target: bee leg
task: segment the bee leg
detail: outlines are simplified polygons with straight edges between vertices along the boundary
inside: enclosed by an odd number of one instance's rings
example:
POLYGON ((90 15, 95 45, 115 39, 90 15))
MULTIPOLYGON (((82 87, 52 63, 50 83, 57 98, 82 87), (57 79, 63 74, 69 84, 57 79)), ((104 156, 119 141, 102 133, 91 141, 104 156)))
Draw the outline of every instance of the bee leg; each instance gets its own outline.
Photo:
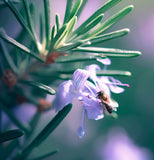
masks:
POLYGON ((103 110, 103 114, 106 108, 104 105, 103 110))

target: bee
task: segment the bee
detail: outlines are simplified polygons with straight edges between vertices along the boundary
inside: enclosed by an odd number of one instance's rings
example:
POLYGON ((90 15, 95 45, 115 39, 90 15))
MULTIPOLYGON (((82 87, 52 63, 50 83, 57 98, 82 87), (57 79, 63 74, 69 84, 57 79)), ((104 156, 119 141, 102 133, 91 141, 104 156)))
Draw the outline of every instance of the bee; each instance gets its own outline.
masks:
POLYGON ((100 99, 101 103, 103 103, 104 104, 106 109, 107 109, 107 110, 110 115, 113 111, 113 107, 108 103, 110 103, 110 99, 103 91, 99 91, 98 93, 97 91, 97 98, 100 99))

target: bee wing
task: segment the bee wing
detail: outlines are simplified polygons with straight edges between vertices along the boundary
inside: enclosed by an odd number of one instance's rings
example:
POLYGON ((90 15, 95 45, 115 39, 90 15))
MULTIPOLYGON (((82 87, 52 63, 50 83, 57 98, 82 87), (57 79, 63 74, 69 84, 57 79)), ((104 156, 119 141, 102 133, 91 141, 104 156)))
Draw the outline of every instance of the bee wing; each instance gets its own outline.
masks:
POLYGON ((116 101, 111 98, 110 99, 110 105, 114 108, 112 109, 116 111, 116 108, 120 106, 119 105, 116 101))

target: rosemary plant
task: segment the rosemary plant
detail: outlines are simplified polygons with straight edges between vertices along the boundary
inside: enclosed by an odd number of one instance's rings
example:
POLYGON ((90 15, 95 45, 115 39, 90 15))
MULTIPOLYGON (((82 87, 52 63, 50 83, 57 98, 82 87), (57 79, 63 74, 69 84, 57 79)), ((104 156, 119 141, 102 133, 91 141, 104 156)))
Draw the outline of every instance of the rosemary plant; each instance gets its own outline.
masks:
MULTIPOLYGON (((118 85, 124 86, 128 86, 113 78, 114 75, 125 76, 129 76, 132 74, 128 71, 108 70, 104 67, 102 70, 98 65, 90 66, 89 65, 94 63, 106 66, 106 63, 110 64, 110 57, 121 57, 126 58, 138 56, 142 53, 138 51, 133 51, 111 48, 103 48, 103 42, 123 36, 129 33, 129 29, 126 28, 107 33, 105 31, 116 23, 132 11, 133 7, 132 4, 121 10, 106 20, 103 19, 106 11, 118 4, 121 0, 110 0, 107 2, 96 11, 77 28, 76 24, 80 15, 86 4, 87 0, 67 0, 66 9, 63 22, 60 21, 59 13, 55 15, 55 24, 50 24, 50 4, 53 1, 47 0, 43 0, 43 6, 39 6, 43 11, 34 16, 36 9, 36 5, 28 0, 23 0, 19 1, 15 0, 4 0, 0 3, 0 7, 8 7, 19 23, 22 27, 22 29, 15 39, 9 36, 3 28, 0 28, 0 75, 1 79, 0 84, 1 91, 0 96, 0 105, 1 113, 4 112, 18 128, 17 130, 8 131, 2 130, 0 136, 1 143, 12 139, 7 146, 1 145, 2 157, 5 159, 10 156, 5 152, 14 152, 14 149, 17 148, 16 153, 13 154, 13 159, 26 159, 33 150, 33 149, 39 145, 48 137, 67 115, 71 109, 73 101, 73 98, 77 98, 82 104, 84 108, 84 113, 87 112, 88 118, 93 119, 99 119, 104 117, 104 113, 106 110, 110 113, 117 108, 117 104, 111 97, 110 93, 105 89, 99 86, 103 85, 107 86, 110 90, 116 93, 118 88, 119 93, 123 91, 118 85), (11 108, 25 102, 29 102, 35 105, 37 109, 37 112, 30 123, 21 123, 16 116, 12 113, 11 108), (52 108, 58 111, 57 115, 49 122, 30 144, 25 145, 27 140, 32 134, 38 121, 36 117, 40 116, 42 112, 50 109, 52 108), (56 97, 52 105, 45 99, 47 94, 56 95, 56 97), (24 135, 24 141, 23 145, 19 145, 18 137, 24 135), (97 109, 88 108, 87 103, 97 104, 97 109), (64 80, 68 80, 60 85, 57 92, 56 90, 59 84, 64 80), (72 91, 70 86, 76 88, 72 91), (65 87, 67 83, 70 87, 65 87), (117 87, 115 91, 112 87, 117 87), (96 115, 92 114, 97 111, 96 115), (82 96, 82 100, 78 98, 82 96)), ((83 126, 81 126, 78 131, 79 137, 83 137, 85 132, 83 126)), ((42 155, 43 158, 54 154, 58 151, 56 150, 46 155, 42 155)))

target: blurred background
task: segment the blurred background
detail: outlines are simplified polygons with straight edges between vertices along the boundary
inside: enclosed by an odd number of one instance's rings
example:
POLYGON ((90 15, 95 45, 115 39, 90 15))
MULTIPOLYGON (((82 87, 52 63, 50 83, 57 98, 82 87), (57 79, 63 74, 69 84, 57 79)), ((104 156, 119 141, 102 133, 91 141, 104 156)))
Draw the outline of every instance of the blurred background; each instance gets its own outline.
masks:
MULTIPOLYGON (((117 120, 107 115, 104 119, 97 121, 86 119, 85 125, 86 133, 84 138, 79 139, 76 133, 77 128, 81 125, 81 117, 82 115, 80 109, 74 106, 72 110, 66 118, 54 132, 54 133, 45 140, 32 154, 32 156, 37 154, 39 155, 49 148, 54 150, 56 148, 61 151, 52 157, 52 160, 95 160, 93 159, 102 160, 153 160, 154 158, 154 102, 154 46, 154 1, 152 0, 145 1, 145 0, 124 0, 117 5, 105 14, 105 18, 115 13, 126 6, 132 4, 134 5, 134 10, 118 23, 106 31, 107 32, 125 28, 130 28, 130 33, 124 37, 102 43, 102 46, 106 47, 133 50, 138 50, 142 52, 142 56, 128 59, 120 58, 112 59, 112 64, 108 67, 109 69, 126 70, 132 72, 132 77, 114 77, 121 81, 121 82, 130 84, 130 88, 126 88, 124 93, 116 95, 112 95, 115 100, 120 104, 117 112, 118 116, 117 120)), ((20 28, 15 19, 6 8, 2 8, 0 18, 1 20, 0 25, 6 29, 8 35, 14 37, 20 28)), ((107 1, 104 0, 89 0, 79 20, 78 25, 87 18, 103 4, 107 1)), ((51 9, 52 23, 54 23, 54 17, 56 12, 58 12, 62 22, 66 4, 65 0, 51 0, 51 9)), ((44 125, 48 123, 52 118, 55 113, 52 110, 43 114, 39 124, 36 129, 34 136, 42 129, 44 125)))

